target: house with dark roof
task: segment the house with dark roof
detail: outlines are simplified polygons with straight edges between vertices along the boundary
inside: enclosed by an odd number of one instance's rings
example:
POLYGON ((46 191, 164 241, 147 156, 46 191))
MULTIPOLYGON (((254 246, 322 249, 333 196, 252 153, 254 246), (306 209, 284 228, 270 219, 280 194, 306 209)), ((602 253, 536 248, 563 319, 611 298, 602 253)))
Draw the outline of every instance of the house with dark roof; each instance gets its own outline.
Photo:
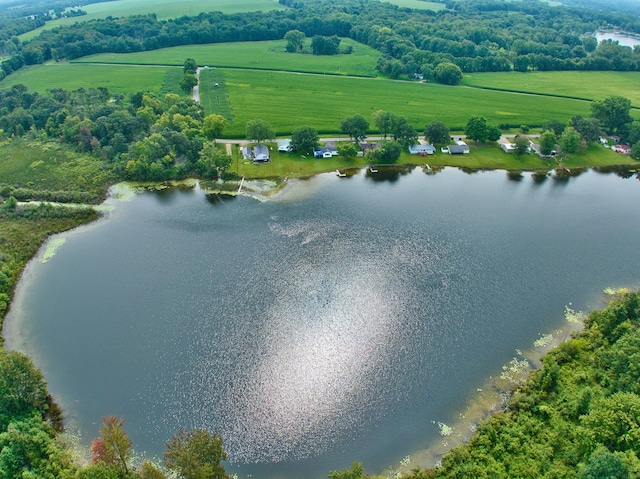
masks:
POLYGON ((448 150, 450 155, 464 154, 468 154, 470 151, 469 146, 465 144, 457 144, 455 145, 449 145, 448 150))

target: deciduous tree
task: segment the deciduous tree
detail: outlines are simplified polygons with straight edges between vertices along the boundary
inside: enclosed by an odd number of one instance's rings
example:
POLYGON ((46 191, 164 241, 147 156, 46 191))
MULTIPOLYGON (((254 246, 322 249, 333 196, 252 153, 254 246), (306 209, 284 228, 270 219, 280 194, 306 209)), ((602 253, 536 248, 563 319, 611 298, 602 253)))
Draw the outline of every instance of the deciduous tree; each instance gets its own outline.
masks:
POLYGON ((196 85, 198 85, 198 80, 195 74, 185 73, 179 83, 180 88, 187 93, 191 92, 196 85))
POLYGON ((318 145, 319 137, 315 129, 309 126, 303 126, 293 130, 291 144, 293 149, 302 153, 311 153, 318 145))
POLYGON ((219 138, 227 125, 227 120, 221 115, 214 114, 210 114, 205 117, 203 121, 203 125, 202 130, 203 134, 207 139, 212 140, 215 144, 217 138, 219 138))
POLYGON ((123 428, 124 422, 123 418, 118 419, 116 416, 103 417, 103 423, 100 429, 101 437, 104 443, 105 454, 107 458, 111 458, 121 467, 125 474, 129 473, 128 461, 130 457, 132 443, 123 428))
POLYGON ((275 138, 275 132, 271 125, 264 121, 259 119, 248 121, 246 128, 246 135, 247 139, 260 143, 266 140, 275 138))
POLYGON ((612 96, 600 101, 595 101, 591 104, 592 116, 600 121, 602 125, 609 133, 613 133, 624 125, 632 121, 630 114, 631 101, 625 97, 617 96, 612 96))
POLYGON ((449 85, 456 85, 460 83, 462 79, 462 71, 459 66, 451 62, 442 62, 437 65, 434 72, 436 80, 442 83, 449 85))
POLYGON ((573 153, 577 152, 580 147, 580 143, 581 139, 580 134, 572 127, 567 127, 559 139, 559 143, 561 147, 563 153, 573 153))
POLYGON ((487 140, 488 131, 487 130, 487 122, 485 117, 479 116, 472 116, 468 121, 465 130, 465 135, 470 139, 477 142, 483 142, 487 140))
POLYGON ((540 153, 545 156, 549 156, 555 150, 557 142, 557 138, 553 131, 547 130, 541 134, 539 139, 540 149, 540 153))
POLYGON ((187 58, 184 63, 183 69, 183 73, 187 74, 187 73, 191 74, 195 74, 197 70, 197 66, 196 61, 192 58, 187 58))
POLYGON ((361 114, 357 114, 346 118, 341 122, 340 128, 342 132, 348 135, 353 140, 357 143, 367 138, 367 132, 369 128, 369 123, 361 114))
POLYGON ((284 38, 287 42, 286 51, 291 53, 298 52, 302 51, 304 47, 304 41, 306 37, 304 33, 298 30, 294 29, 295 30, 290 30, 285 33, 284 38))
POLYGON ((424 136, 428 139, 430 143, 435 144, 448 144, 450 140, 450 130, 442 121, 434 120, 425 126, 424 136))
POLYGON ((219 434, 212 434, 203 430, 186 431, 182 430, 175 434, 167 444, 167 449, 164 454, 164 462, 167 468, 185 479, 229 479, 221 462, 228 457, 223 449, 222 438, 219 434))

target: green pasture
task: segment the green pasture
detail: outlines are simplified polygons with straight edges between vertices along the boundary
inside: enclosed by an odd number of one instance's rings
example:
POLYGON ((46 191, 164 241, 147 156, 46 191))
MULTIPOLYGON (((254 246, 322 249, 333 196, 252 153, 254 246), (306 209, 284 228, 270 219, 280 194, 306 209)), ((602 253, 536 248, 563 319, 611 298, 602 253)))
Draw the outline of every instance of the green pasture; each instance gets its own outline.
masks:
POLYGON ((19 36, 21 41, 26 41, 38 35, 42 30, 96 19, 106 18, 107 16, 122 17, 155 13, 159 20, 197 15, 202 12, 219 11, 229 14, 234 13, 256 11, 266 11, 287 8, 279 4, 277 0, 140 0, 116 0, 84 5, 80 8, 88 13, 80 17, 65 18, 48 22, 45 26, 19 36))
POLYGON ((424 10, 440 11, 446 8, 446 5, 443 3, 431 2, 423 0, 385 0, 389 3, 396 5, 400 7, 424 10))
POLYGON ((44 92, 49 89, 58 88, 69 90, 105 87, 112 93, 130 94, 139 91, 149 91, 157 93, 182 93, 177 85, 182 75, 182 70, 174 67, 144 67, 113 65, 52 64, 26 67, 0 81, 0 89, 6 89, 17 84, 23 84, 28 87, 29 91, 44 92), (173 78, 168 84, 165 78, 173 78))
POLYGON ((468 86, 535 93, 547 95, 554 95, 593 100, 601 100, 609 96, 618 95, 631 99, 633 107, 640 108, 640 72, 571 71, 556 72, 529 72, 525 73, 515 72, 481 73, 465 74, 463 78, 463 84, 468 86))
MULTIPOLYGON (((194 58, 199 66, 232 67, 258 69, 326 73, 341 75, 376 76, 376 64, 381 54, 372 48, 344 37, 341 42, 341 48, 348 46, 353 47, 353 53, 346 55, 321 56, 309 54, 289 53, 285 52, 286 40, 273 41, 224 43, 182 46, 162 49, 152 51, 123 54, 100 54, 84 57, 73 62, 76 63, 105 63, 183 66, 185 59, 194 58)), ((310 44, 309 38, 306 43, 310 44)))
MULTIPOLYGON (((472 88, 462 86, 454 87, 436 84, 376 79, 225 69, 223 86, 227 91, 234 118, 226 132, 227 135, 244 136, 247 121, 260 118, 271 124, 279 135, 285 135, 302 125, 312 126, 320 132, 331 133, 339 131, 341 119, 359 113, 370 119, 373 112, 380 109, 405 116, 414 127, 421 129, 434 118, 443 121, 453 130, 463 129, 469 117, 479 115, 486 117, 490 124, 541 125, 552 119, 566 121, 576 114, 587 115, 590 110, 589 102, 570 99, 519 94, 472 88)), ((215 88, 201 88, 201 103, 206 113, 217 113, 209 100, 215 88)), ((211 70, 202 72, 201 77, 206 83, 207 75, 213 74, 211 70)))

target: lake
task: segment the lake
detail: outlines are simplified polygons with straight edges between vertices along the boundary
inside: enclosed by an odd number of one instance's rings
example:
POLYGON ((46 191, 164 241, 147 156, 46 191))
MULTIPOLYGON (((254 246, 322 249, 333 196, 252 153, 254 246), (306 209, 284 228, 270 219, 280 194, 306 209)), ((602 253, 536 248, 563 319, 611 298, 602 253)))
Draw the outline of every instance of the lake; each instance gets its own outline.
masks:
POLYGON ((441 439, 438 423, 451 425, 489 377, 542 336, 563 327, 565 306, 585 311, 602 306, 604 287, 639 286, 640 184, 636 176, 590 171, 574 176, 508 175, 504 172, 469 172, 448 168, 434 175, 419 168, 360 172, 343 179, 332 173, 290 182, 284 190, 267 200, 209 195, 199 189, 170 189, 106 201, 113 210, 100 221, 60 236, 67 241, 44 263, 44 251, 26 269, 5 325, 7 347, 27 352, 44 371, 52 392, 65 409, 70 427, 79 430, 85 444, 97 435, 102 416, 114 414, 125 418, 125 427, 137 450, 160 457, 166 441, 180 428, 205 428, 222 434, 229 459, 226 469, 240 478, 320 478, 360 460, 369 473, 386 473, 441 439))
POLYGON ((627 46, 632 48, 637 45, 640 45, 640 37, 618 32, 597 32, 595 35, 598 42, 609 39, 618 42, 622 46, 627 46))

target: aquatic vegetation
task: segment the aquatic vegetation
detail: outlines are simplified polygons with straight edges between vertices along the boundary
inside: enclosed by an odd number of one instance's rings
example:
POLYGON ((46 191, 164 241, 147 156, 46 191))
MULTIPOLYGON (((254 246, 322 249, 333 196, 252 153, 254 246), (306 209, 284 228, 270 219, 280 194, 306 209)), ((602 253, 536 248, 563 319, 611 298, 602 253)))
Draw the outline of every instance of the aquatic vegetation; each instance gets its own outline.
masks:
POLYGON ((553 340, 553 335, 551 334, 545 334, 547 335, 543 335, 533 343, 535 347, 541 347, 548 346, 553 340))
POLYGON ((42 258, 40 262, 44 263, 48 262, 50 259, 54 257, 58 249, 65 244, 67 238, 54 238, 48 242, 42 258))
POLYGON ((514 358, 507 364, 502 367, 502 372, 500 376, 501 379, 506 380, 512 383, 517 384, 522 383, 526 378, 531 368, 529 362, 525 359, 514 358))
POLYGON ((576 311, 571 308, 570 309, 571 303, 565 307, 565 318, 568 322, 573 323, 582 323, 586 317, 585 313, 581 311, 576 311))
POLYGON ((447 437, 452 435, 454 431, 454 429, 446 424, 441 422, 437 422, 440 431, 440 435, 444 437, 447 437))

